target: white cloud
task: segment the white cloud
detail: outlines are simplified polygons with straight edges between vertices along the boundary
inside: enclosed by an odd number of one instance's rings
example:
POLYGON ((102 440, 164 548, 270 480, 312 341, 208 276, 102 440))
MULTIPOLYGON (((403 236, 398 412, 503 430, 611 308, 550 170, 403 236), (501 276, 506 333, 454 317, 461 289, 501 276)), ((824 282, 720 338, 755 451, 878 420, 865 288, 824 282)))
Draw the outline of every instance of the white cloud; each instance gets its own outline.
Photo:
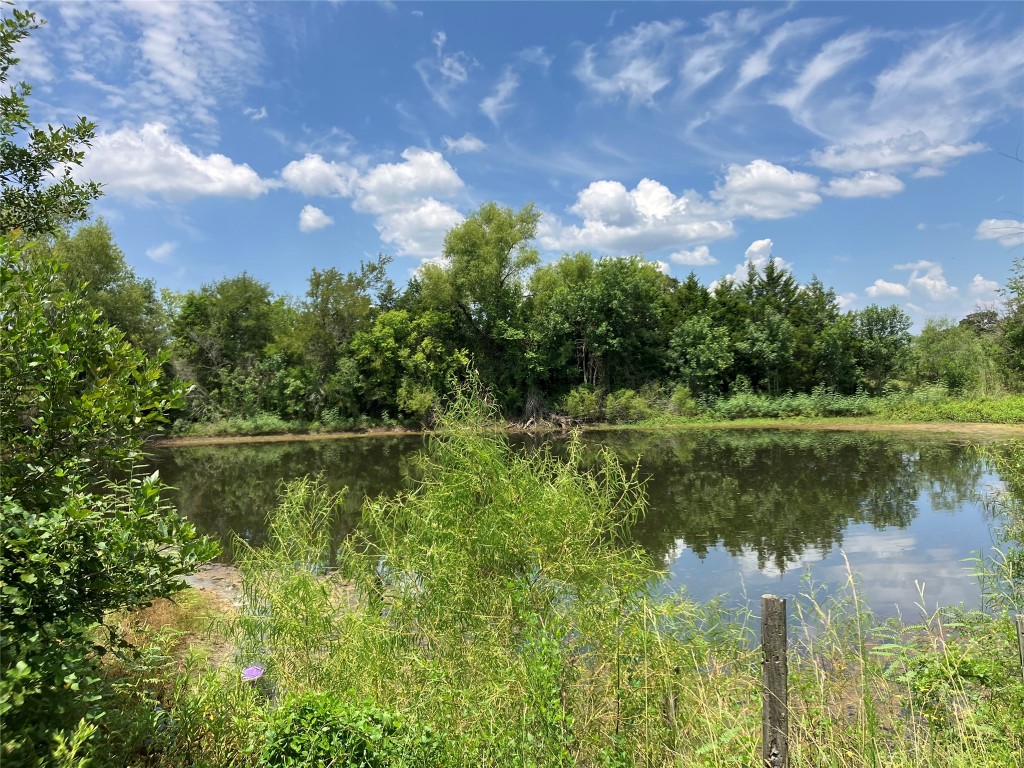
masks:
POLYGON ((288 188, 307 195, 328 196, 348 196, 352 194, 358 171, 350 165, 326 160, 318 154, 307 154, 302 160, 292 161, 281 171, 281 178, 288 188))
POLYGON ((711 255, 707 245, 700 245, 695 248, 690 250, 680 250, 670 254, 669 259, 672 263, 687 266, 706 266, 718 263, 716 258, 711 255))
POLYGON ((177 247, 177 242, 168 241, 149 248, 145 251, 145 255, 152 260, 159 263, 169 263, 177 247))
POLYGON ((651 262, 662 274, 669 275, 670 273, 670 266, 667 262, 660 260, 651 260, 651 262))
POLYGON ((545 73, 553 62, 553 56, 547 53, 545 47, 537 45, 525 48, 516 53, 516 58, 524 63, 538 66, 545 73))
POLYGON ((302 209, 299 216, 299 230, 305 233, 316 231, 332 225, 334 222, 332 218, 319 208, 307 204, 302 209))
POLYGON ((1024 64, 1024 51, 1017 26, 1007 25, 1005 30, 959 24, 921 34, 912 39, 899 60, 875 76, 869 86, 826 95, 795 116, 799 123, 829 140, 832 144, 815 156, 819 164, 837 171, 879 170, 925 165, 931 175, 958 157, 983 150, 985 145, 973 140, 979 129, 993 120, 1018 114, 1024 104, 1020 87, 1020 73, 1024 64))
POLYGON ((981 240, 996 240, 1005 247, 1010 248, 1024 245, 1024 221, 1009 219, 986 219, 979 223, 976 232, 975 238, 981 240))
POLYGON ((902 181, 893 175, 869 171, 863 171, 850 178, 833 178, 822 192, 836 197, 851 198, 871 196, 882 197, 889 197, 905 189, 902 181))
POLYGON ((833 145, 822 151, 812 151, 811 156, 815 164, 833 171, 850 172, 869 168, 894 170, 922 164, 926 166, 913 174, 919 178, 942 175, 937 166, 945 165, 955 159, 984 150, 986 145, 977 142, 957 145, 936 142, 921 131, 915 131, 868 144, 833 145))
POLYGON ((471 133, 467 133, 459 138, 452 138, 448 136, 444 136, 442 140, 446 148, 451 152, 458 154, 479 152, 487 148, 487 144, 471 133))
POLYGON ((872 285, 865 289, 865 293, 869 296, 873 298, 895 296, 909 296, 909 289, 904 284, 888 282, 882 279, 877 279, 872 285))
POLYGON ((244 114, 254 121, 264 120, 269 115, 265 106, 260 106, 257 110, 257 108, 248 107, 243 110, 244 114))
POLYGON ((812 208, 821 202, 821 198, 817 192, 819 181, 816 176, 791 170, 758 158, 745 166, 733 164, 728 167, 725 179, 710 193, 713 198, 720 201, 724 212, 730 215, 746 216, 757 219, 773 219, 784 218, 812 208))
POLYGON ((217 113, 227 103, 239 104, 246 87, 262 77, 263 52, 255 16, 242 4, 144 3, 98 3, 76 8, 74 3, 58 5, 62 24, 52 47, 60 52, 68 72, 75 72, 85 81, 102 86, 107 97, 88 113, 102 124, 123 125, 126 117, 137 123, 158 122, 206 139, 216 139, 217 113), (127 73, 127 80, 114 87, 103 82, 115 73, 127 73))
POLYGON ((839 309, 842 311, 846 311, 851 310, 858 294, 854 293, 854 291, 836 295, 836 299, 839 309))
POLYGON ((578 193, 576 203, 568 210, 583 219, 583 225, 563 225, 557 217, 548 215, 541 220, 537 237, 544 249, 568 251, 593 249, 617 255, 676 248, 687 243, 718 240, 733 235, 732 221, 720 220, 714 207, 701 200, 696 193, 689 191, 677 197, 665 186, 655 180, 644 178, 631 191, 618 181, 599 180, 578 193))
POLYGON ((640 23, 602 48, 588 46, 574 71, 577 78, 595 95, 610 100, 624 97, 633 104, 653 105, 655 96, 670 84, 672 78, 670 65, 676 50, 677 35, 685 25, 681 20, 666 22, 657 21, 640 23))
POLYGON ((33 83, 47 83, 55 78, 54 66, 49 54, 37 37, 29 36, 19 41, 15 49, 14 55, 20 60, 9 75, 13 74, 15 80, 33 83))
POLYGON ((957 296, 959 292, 955 286, 949 285, 942 266, 929 260, 919 260, 911 263, 895 265, 895 269, 912 271, 907 283, 908 288, 921 291, 934 301, 946 300, 957 296))
POLYGON ((415 68, 434 102, 447 112, 454 113, 453 93, 469 80, 469 70, 476 65, 476 61, 463 52, 445 53, 447 35, 441 30, 432 39, 436 52, 435 57, 422 59, 415 64, 415 68))
POLYGON ((437 256, 441 251, 446 231, 463 220, 462 214, 452 206, 437 199, 450 196, 461 190, 464 184, 454 169, 438 152, 410 146, 402 154, 403 162, 378 164, 355 181, 353 208, 358 211, 371 213, 376 216, 376 227, 383 242, 395 245, 399 254, 424 258, 437 256))
POLYGON ((199 155, 170 134, 167 126, 160 123, 150 123, 137 130, 126 128, 97 136, 80 171, 81 176, 104 184, 107 193, 119 196, 133 197, 159 195, 171 201, 183 202, 198 196, 218 196, 255 198, 267 191, 274 183, 262 179, 248 164, 238 164, 222 154, 199 155))
POLYGON ((464 218, 453 206, 428 198, 403 209, 391 211, 378 216, 376 226, 383 242, 394 245, 401 255, 416 256, 423 258, 435 257, 441 253, 445 236, 448 230, 462 222, 464 218))
POLYGON ((975 297, 987 296, 994 297, 1001 285, 996 281, 985 279, 981 274, 975 274, 968 288, 968 293, 975 297))
POLYGON ((520 83, 519 77, 510 67, 506 67, 493 92, 480 102, 480 110, 496 125, 498 124, 501 114, 512 107, 511 100, 520 83))
POLYGON ((394 212, 416 206, 427 198, 451 196, 465 185, 454 169, 439 152, 411 147, 402 152, 403 162, 378 164, 356 181, 354 209, 361 211, 376 213, 394 212))
POLYGON ((773 240, 769 238, 753 241, 744 253, 744 261, 736 264, 733 272, 719 280, 713 281, 708 288, 713 291, 724 280, 728 280, 735 284, 745 283, 748 277, 751 266, 758 272, 762 272, 770 261, 779 269, 791 270, 793 266, 780 258, 772 256, 773 240))
POLYGON ((806 18, 784 23, 767 35, 761 48, 750 55, 743 61, 734 90, 738 90, 770 74, 772 70, 772 59, 776 52, 788 42, 803 36, 814 34, 826 25, 822 19, 806 18))
POLYGON ((785 107, 800 120, 804 120, 801 114, 809 97, 821 86, 833 78, 844 69, 866 55, 871 37, 867 30, 846 34, 825 44, 818 53, 804 68, 799 74, 793 87, 777 97, 777 103, 785 107))

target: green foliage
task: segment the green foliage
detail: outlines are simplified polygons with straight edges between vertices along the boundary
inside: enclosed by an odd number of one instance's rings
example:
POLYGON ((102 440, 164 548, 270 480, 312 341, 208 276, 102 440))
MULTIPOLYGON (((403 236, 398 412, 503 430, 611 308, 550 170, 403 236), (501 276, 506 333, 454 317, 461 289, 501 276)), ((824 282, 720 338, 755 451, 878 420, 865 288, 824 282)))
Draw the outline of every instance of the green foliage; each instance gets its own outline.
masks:
POLYGON ((882 307, 871 305, 857 314, 855 322, 855 335, 858 345, 858 359, 867 386, 876 395, 882 394, 886 385, 902 368, 909 350, 911 339, 909 332, 911 321, 904 311, 896 306, 882 307))
POLYGON ((597 421, 602 415, 601 394, 591 385, 580 385, 569 392, 562 401, 561 406, 562 410, 572 419, 583 422, 597 421))
POLYGON ((6 88, 10 71, 20 60, 13 55, 15 46, 41 24, 34 12, 13 8, 10 16, 4 15, 0 21, 0 181, 0 236, 17 231, 33 236, 56 232, 69 223, 86 219, 89 203, 100 195, 100 185, 91 182, 79 183, 73 179, 74 168, 82 164, 84 153, 95 135, 95 125, 82 116, 73 126, 37 128, 31 121, 27 101, 32 88, 24 82, 6 88))
POLYGON ((79 703, 91 677, 88 631, 110 611, 135 606, 183 588, 179 577, 213 555, 214 548, 162 501, 158 477, 138 477, 134 472, 142 439, 164 421, 164 413, 181 396, 180 388, 167 388, 158 361, 150 361, 64 285, 61 266, 42 256, 27 258, 5 238, 0 278, 5 325, 0 352, 0 416, 4 470, 0 478, 0 541, 0 641, 3 657, 0 703, 5 722, 4 747, 10 759, 33 749, 49 725, 79 703))
POLYGON ((102 313, 105 320, 124 332, 128 340, 144 349, 150 356, 154 356, 164 349, 168 340, 167 318, 152 280, 139 280, 127 264, 123 253, 114 242, 110 228, 101 219, 91 224, 79 226, 71 236, 62 231, 57 233, 51 250, 53 258, 68 265, 63 277, 72 291, 80 290, 87 304, 102 313))
POLYGON ((634 423, 648 418, 653 415, 655 411, 650 402, 643 394, 627 389, 608 393, 605 398, 604 403, 605 418, 612 423, 634 423))
POLYGON ((317 768, 328 765, 346 768, 433 768, 444 764, 443 752, 432 729, 415 727, 400 716, 369 703, 351 703, 332 693, 313 693, 288 699, 277 708, 270 719, 262 763, 269 768, 317 768))
POLYGON ((709 315, 699 315, 687 319, 674 330, 670 343, 670 356, 671 364, 680 380, 696 396, 717 395, 723 391, 734 361, 734 349, 726 328, 714 325, 709 315))

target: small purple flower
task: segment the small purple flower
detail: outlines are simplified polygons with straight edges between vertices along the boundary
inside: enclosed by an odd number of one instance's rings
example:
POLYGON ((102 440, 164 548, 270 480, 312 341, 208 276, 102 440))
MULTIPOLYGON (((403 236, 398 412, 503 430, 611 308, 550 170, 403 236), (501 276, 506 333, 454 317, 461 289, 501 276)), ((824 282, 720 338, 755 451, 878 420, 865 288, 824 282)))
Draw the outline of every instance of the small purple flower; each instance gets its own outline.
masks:
POLYGON ((244 668, 242 671, 242 682, 254 682, 260 679, 265 674, 265 668, 258 665, 255 665, 244 668))

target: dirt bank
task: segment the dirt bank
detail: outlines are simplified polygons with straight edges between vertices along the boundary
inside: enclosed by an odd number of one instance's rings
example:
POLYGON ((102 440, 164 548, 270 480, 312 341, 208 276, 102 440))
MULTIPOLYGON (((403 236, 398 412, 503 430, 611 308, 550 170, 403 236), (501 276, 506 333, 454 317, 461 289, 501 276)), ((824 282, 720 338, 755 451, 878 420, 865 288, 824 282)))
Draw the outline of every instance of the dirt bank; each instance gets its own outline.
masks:
MULTIPOLYGON (((881 422, 846 419, 816 421, 786 420, 729 421, 721 422, 698 422, 664 425, 585 425, 583 431, 653 430, 666 431, 704 429, 793 429, 831 431, 860 431, 945 434, 968 438, 985 439, 1024 438, 1024 425, 948 422, 881 422)), ((367 438, 391 435, 423 435, 428 433, 402 428, 383 428, 357 432, 297 433, 266 435, 233 435, 161 438, 150 440, 147 445, 153 447, 182 447, 294 442, 307 442, 367 438)), ((546 427, 533 430, 516 429, 510 431, 558 432, 556 428, 546 427)))

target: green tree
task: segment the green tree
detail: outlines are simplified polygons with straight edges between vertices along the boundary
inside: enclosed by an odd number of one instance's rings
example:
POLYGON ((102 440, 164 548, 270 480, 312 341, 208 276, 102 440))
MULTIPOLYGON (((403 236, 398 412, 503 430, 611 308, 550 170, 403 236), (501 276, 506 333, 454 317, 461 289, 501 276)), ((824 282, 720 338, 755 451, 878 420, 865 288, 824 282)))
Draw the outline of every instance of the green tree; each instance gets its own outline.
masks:
POLYGON ((1002 291, 1006 312, 1001 324, 1001 342, 1004 364, 1010 379, 1019 386, 1024 380, 1024 256, 1017 256, 1012 264, 1010 277, 1002 291))
POLYGON ((911 319, 903 310, 895 306, 882 307, 871 305, 855 315, 855 334, 858 346, 858 363, 868 388, 876 395, 883 394, 885 385, 901 372, 906 360, 911 341, 910 333, 911 319))
POLYGON ((14 8, 10 16, 4 15, 0 24, 0 235, 19 230, 30 236, 53 233, 69 223, 86 219, 90 202, 100 195, 100 186, 94 182, 79 183, 73 177, 74 168, 83 162, 85 148, 89 146, 95 132, 95 125, 82 116, 73 126, 48 126, 44 129, 35 127, 31 120, 27 103, 32 88, 23 82, 7 87, 10 71, 20 60, 13 55, 16 45, 42 24, 33 12, 14 8))
POLYGON ((278 316, 285 308, 284 301, 275 301, 268 285, 244 273, 187 293, 172 324, 179 375, 199 385, 192 395, 191 406, 198 416, 217 415, 218 408, 250 417, 258 409, 262 385, 250 376, 264 358, 268 347, 274 339, 278 316))
POLYGON ((526 272, 539 262, 539 256, 531 245, 541 215, 531 203, 516 211, 487 202, 462 223, 449 231, 445 239, 443 255, 446 263, 424 265, 418 289, 424 308, 440 311, 454 311, 461 319, 463 344, 470 352, 484 383, 494 388, 495 393, 506 406, 521 406, 534 373, 535 366, 529 342, 524 304, 526 272))
POLYGON ((725 328, 714 325, 710 316, 705 314, 694 316, 681 323, 673 333, 670 345, 671 363, 679 378, 695 396, 716 395, 724 391, 734 360, 733 345, 725 328))
POLYGON ((216 549, 161 500, 161 482, 138 473, 143 438, 155 430, 181 395, 181 387, 167 385, 159 364, 129 343, 75 292, 65 287, 62 266, 49 257, 25 258, 8 238, 1 239, 0 283, 3 331, 0 337, 0 457, 4 466, 0 478, 0 711, 4 721, 2 762, 32 761, 48 726, 59 727, 61 715, 70 715, 90 677, 91 631, 110 611, 141 606, 155 597, 169 595, 185 586, 179 577, 214 555, 216 549))
POLYGON ((68 265, 63 277, 70 288, 82 291, 83 297, 88 305, 101 311, 106 321, 124 331, 128 340, 140 346, 151 355, 157 354, 167 343, 167 319, 154 282, 150 280, 139 280, 126 262, 124 254, 114 242, 112 232, 103 220, 99 219, 94 223, 78 227, 71 236, 62 231, 57 233, 51 251, 57 260, 68 265))

